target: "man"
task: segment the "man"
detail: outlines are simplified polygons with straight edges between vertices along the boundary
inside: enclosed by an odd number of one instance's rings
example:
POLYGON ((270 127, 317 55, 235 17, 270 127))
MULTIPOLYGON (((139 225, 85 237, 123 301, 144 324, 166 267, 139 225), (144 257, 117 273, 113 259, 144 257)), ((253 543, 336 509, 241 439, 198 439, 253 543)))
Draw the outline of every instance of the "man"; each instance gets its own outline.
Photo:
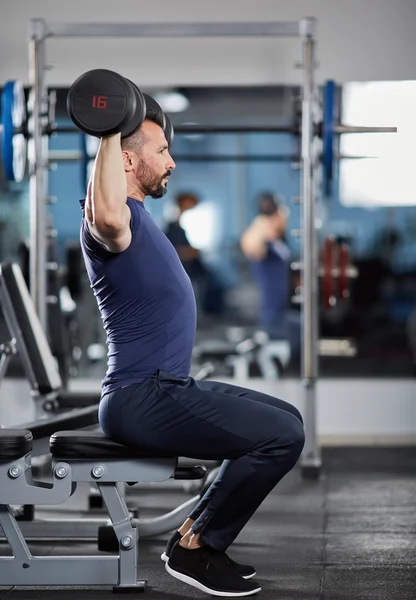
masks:
POLYGON ((178 210, 177 218, 169 223, 165 230, 165 234, 176 250, 184 268, 194 286, 194 290, 200 298, 200 304, 205 315, 218 315, 223 313, 224 309, 224 289, 213 271, 204 264, 198 249, 192 247, 184 230, 180 222, 180 218, 186 211, 191 210, 198 205, 198 198, 194 193, 182 192, 176 196, 176 203, 178 210))
POLYGON ((101 140, 85 202, 80 237, 86 267, 107 334, 108 352, 108 368, 104 380, 99 412, 100 425, 106 434, 123 445, 145 448, 156 454, 185 456, 200 459, 225 460, 215 481, 180 529, 170 539, 163 557, 167 561, 166 570, 177 579, 213 595, 233 597, 251 595, 261 590, 260 585, 248 579, 255 575, 255 568, 233 562, 225 552, 268 494, 298 460, 304 444, 302 417, 294 407, 282 401, 244 388, 208 381, 196 382, 189 374, 196 322, 196 310, 193 288, 173 246, 153 221, 144 204, 145 196, 159 198, 165 194, 169 175, 175 167, 162 128, 147 118, 140 128, 129 137, 122 140, 119 133, 101 140))
POLYGON ((241 236, 240 244, 243 253, 251 263, 254 276, 258 284, 260 293, 260 311, 259 326, 273 339, 286 338, 290 343, 292 355, 296 355, 299 351, 300 345, 300 316, 298 312, 289 309, 290 279, 290 251, 285 241, 285 234, 287 226, 287 211, 271 193, 264 193, 259 196, 258 206, 259 214, 241 236))

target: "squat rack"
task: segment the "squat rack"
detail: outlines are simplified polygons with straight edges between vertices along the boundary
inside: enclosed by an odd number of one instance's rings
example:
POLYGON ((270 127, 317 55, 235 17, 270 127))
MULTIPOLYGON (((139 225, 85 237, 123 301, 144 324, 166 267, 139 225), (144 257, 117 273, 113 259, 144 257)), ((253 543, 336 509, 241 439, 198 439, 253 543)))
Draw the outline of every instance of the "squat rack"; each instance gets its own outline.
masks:
POLYGON ((303 237, 301 264, 303 282, 302 301, 302 360, 301 371, 304 399, 306 442, 302 459, 302 467, 306 475, 318 475, 321 463, 320 454, 316 436, 316 385, 318 374, 318 276, 317 235, 315 225, 315 177, 318 164, 313 147, 314 134, 313 105, 315 94, 315 66, 316 22, 314 18, 307 17, 298 21, 245 23, 163 23, 157 24, 135 23, 48 23, 42 19, 30 20, 29 59, 30 103, 32 110, 32 152, 29 151, 30 185, 30 287, 36 310, 43 328, 47 329, 46 264, 46 208, 48 149, 44 133, 44 127, 48 113, 48 98, 45 80, 46 62, 46 39, 53 37, 149 37, 293 37, 301 39, 303 55, 301 150, 302 166, 302 207, 303 237))

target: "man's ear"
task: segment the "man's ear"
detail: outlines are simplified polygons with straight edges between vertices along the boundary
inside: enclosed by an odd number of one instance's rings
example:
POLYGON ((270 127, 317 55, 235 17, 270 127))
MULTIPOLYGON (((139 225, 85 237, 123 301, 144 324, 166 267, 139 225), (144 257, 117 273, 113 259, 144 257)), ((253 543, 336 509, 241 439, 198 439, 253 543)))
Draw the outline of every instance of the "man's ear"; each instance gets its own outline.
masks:
POLYGON ((129 172, 132 171, 134 166, 133 163, 131 154, 127 151, 122 151, 122 155, 124 168, 125 172, 129 172))

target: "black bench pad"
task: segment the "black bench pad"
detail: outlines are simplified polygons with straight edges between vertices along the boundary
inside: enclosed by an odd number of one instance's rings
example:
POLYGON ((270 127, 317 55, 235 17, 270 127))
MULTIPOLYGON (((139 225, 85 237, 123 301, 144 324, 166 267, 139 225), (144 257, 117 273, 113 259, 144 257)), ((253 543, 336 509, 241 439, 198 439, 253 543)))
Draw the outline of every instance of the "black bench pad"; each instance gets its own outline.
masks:
POLYGON ((178 465, 178 460, 176 456, 156 451, 152 449, 136 447, 128 447, 120 444, 106 437, 103 432, 97 431, 61 431, 52 435, 50 439, 50 452, 55 459, 90 459, 94 460, 99 459, 122 459, 129 460, 141 458, 158 459, 162 458, 167 459, 175 459, 176 463, 176 467, 174 475, 174 479, 201 479, 205 476, 207 469, 204 465, 186 466, 178 465))
POLYGON ((137 447, 128 447, 120 444, 107 437, 101 431, 62 431, 52 434, 50 441, 50 451, 53 456, 60 459, 92 459, 117 458, 130 459, 147 457, 150 458, 177 458, 175 456, 164 453, 158 453, 153 450, 137 447))
POLYGON ((31 432, 27 430, 9 429, 0 429, 0 462, 8 462, 12 460, 18 459, 24 456, 30 452, 32 448, 32 442, 33 438, 31 432))

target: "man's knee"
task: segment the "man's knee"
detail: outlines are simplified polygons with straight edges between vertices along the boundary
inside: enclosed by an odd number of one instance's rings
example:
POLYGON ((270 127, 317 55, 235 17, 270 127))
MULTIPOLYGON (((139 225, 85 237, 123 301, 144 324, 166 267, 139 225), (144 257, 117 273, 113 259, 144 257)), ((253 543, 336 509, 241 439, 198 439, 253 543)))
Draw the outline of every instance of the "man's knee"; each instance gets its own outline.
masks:
POLYGON ((302 425, 302 427, 304 423, 303 418, 301 414, 298 409, 293 406, 291 411, 294 416, 299 420, 302 425))
POLYGON ((288 453, 292 459, 294 465, 302 453, 305 441, 305 435, 302 418, 299 419, 295 414, 288 413, 286 423, 285 423, 283 436, 285 440, 285 444, 289 451, 288 453))

